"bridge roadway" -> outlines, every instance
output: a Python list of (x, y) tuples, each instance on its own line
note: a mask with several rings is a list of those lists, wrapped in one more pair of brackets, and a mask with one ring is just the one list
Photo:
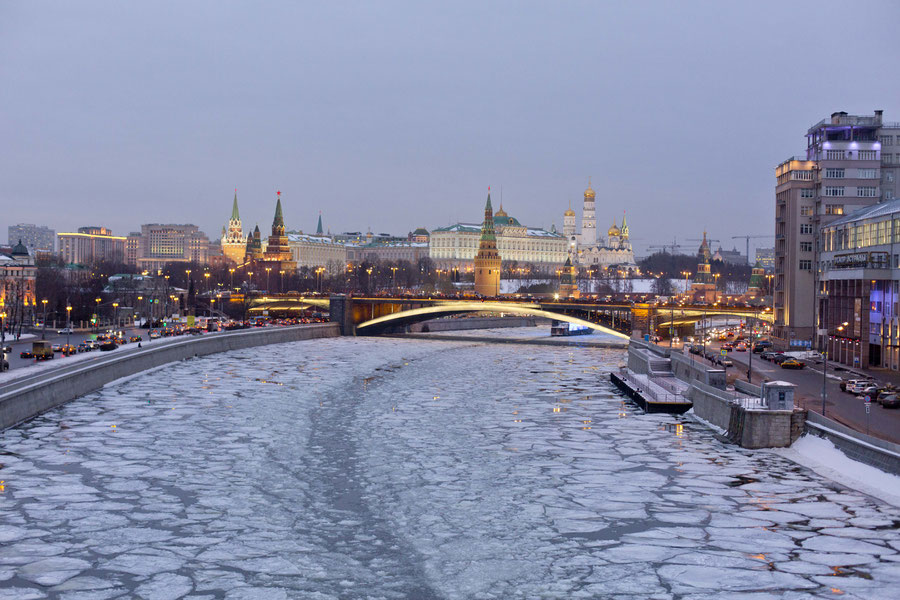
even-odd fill
[(249, 310), (250, 314), (289, 315), (310, 308), (329, 309), (332, 321), (341, 322), (344, 335), (364, 334), (395, 333), (414, 323), (450, 315), (477, 312), (511, 313), (549, 318), (586, 326), (620, 337), (628, 337), (635, 331), (650, 333), (657, 326), (667, 326), (672, 322), (683, 325), (716, 316), (731, 316), (772, 321), (771, 311), (766, 307), (703, 305), (663, 305), (647, 303), (601, 301), (589, 299), (545, 299), (525, 298), (481, 299), (469, 297), (353, 296), (338, 295), (332, 296), (273, 295), (253, 298)]

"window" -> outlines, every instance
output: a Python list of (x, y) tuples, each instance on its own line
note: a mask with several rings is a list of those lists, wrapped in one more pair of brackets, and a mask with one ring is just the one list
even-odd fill
[(825, 196), (836, 197), (844, 197), (844, 187), (830, 186), (825, 186)]
[(884, 192), (884, 199), (886, 200), (890, 200), (894, 199), (894, 190), (891, 188), (885, 188), (883, 194)]
[(810, 198), (814, 197), (814, 190), (811, 188), (803, 188), (805, 189), (801, 189), (800, 197), (803, 198)]
[(859, 160), (877, 160), (877, 154), (875, 150), (860, 150), (858, 153)]
[(800, 251), (805, 252), (811, 252), (813, 248), (812, 247), (812, 242), (806, 241), (802, 241), (799, 243), (799, 247)]
[(857, 195), (860, 197), (876, 197), (876, 187), (870, 186), (865, 187), (857, 187)]
[(827, 204), (825, 210), (825, 215), (844, 215), (844, 206), (841, 204)]
[(812, 234), (813, 232), (813, 225), (811, 224), (801, 224), (800, 227), (800, 234)]
[(893, 145), (893, 136), (880, 136), (880, 142), (881, 142), (883, 146), (888, 146)]
[(893, 182), (894, 180), (894, 175), (893, 171), (889, 170), (888, 170), (886, 171), (885, 172), (885, 180), (888, 182)]
[(887, 153), (889, 154), (882, 154), (882, 164), (892, 164), (892, 156), (894, 155)]
[(827, 168), (825, 171), (825, 178), (844, 178), (845, 170), (842, 168)]
[(868, 169), (857, 169), (857, 177), (861, 179), (877, 179), (877, 169), (870, 168)]
[(844, 150), (826, 150), (826, 160), (843, 160), (845, 157)]
[(800, 270), (805, 270), (807, 271), (812, 270), (812, 261), (810, 260), (800, 260), (799, 262), (799, 266)]
[(800, 208), (800, 215), (803, 216), (812, 216), (813, 214), (813, 207), (809, 206), (804, 206)]

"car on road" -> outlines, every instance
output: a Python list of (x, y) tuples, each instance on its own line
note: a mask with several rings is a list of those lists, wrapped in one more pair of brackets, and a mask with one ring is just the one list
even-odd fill
[(129, 342), (133, 343), (142, 341), (142, 336), (138, 335), (134, 335), (129, 338)]
[(869, 384), (874, 381), (870, 379), (864, 379), (856, 378), (854, 379), (848, 379), (842, 380), (839, 384), (839, 386), (842, 391), (849, 392), (851, 386), (857, 386), (865, 384)]
[(793, 358), (787, 357), (779, 363), (782, 369), (800, 369), (804, 368), (804, 364), (800, 361)]
[(20, 354), (20, 358), (27, 359), (31, 358), (35, 358), (35, 356), (31, 350), (23, 350)]
[(51, 347), (53, 352), (61, 352), (64, 345), (62, 344), (53, 344)]
[(788, 360), (792, 358), (781, 353), (778, 353), (773, 356), (771, 360), (774, 363), (779, 365)]
[(854, 393), (858, 396), (863, 397), (868, 396), (871, 398), (877, 398), (878, 394), (883, 390), (879, 386), (872, 384), (864, 385), (856, 387)]
[(733, 367), (733, 361), (726, 356), (717, 356), (714, 362), (718, 365), (725, 367)]
[(148, 335), (148, 336), (150, 340), (157, 339), (161, 337), (161, 333), (157, 330), (151, 330)]
[(755, 353), (761, 353), (773, 347), (772, 343), (768, 341), (758, 341), (753, 345), (752, 352)]
[(893, 394), (880, 397), (879, 401), (883, 408), (900, 408), (900, 396)]
[(108, 339), (103, 341), (100, 345), (100, 351), (109, 351), (114, 350), (119, 346), (114, 339)]

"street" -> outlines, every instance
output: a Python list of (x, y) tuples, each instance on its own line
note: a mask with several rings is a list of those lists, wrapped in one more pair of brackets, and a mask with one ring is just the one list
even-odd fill
[[(858, 431), (896, 443), (900, 443), (900, 409), (885, 409), (873, 401), (870, 406), (870, 414), (866, 413), (864, 399), (840, 390), (839, 383), (841, 378), (850, 376), (846, 371), (837, 371), (829, 364), (826, 388), (827, 394), (825, 415)], [(809, 364), (801, 370), (782, 369), (779, 365), (761, 359), (759, 354), (755, 354), (752, 359), (753, 383), (758, 384), (763, 381), (782, 380), (797, 385), (797, 393), (796, 404), (813, 412), (822, 413), (822, 364)], [(734, 367), (728, 368), (728, 374), (746, 381), (746, 376), (749, 351), (728, 353), (729, 358), (734, 362)], [(719, 342), (707, 344), (707, 348), (718, 354), (721, 344)], [(703, 360), (699, 356), (694, 359)]]
[[(12, 346), (12, 351), (7, 357), (10, 367), (10, 372), (35, 364), (37, 360), (30, 358), (24, 359), (19, 356), (23, 350), (30, 350), (33, 342), (41, 339), (40, 330), (27, 332), (34, 333), (35, 337), (16, 341), (7, 335), (4, 346)], [(98, 333), (91, 331), (77, 331), (68, 337), (70, 344), (77, 347), (80, 342), (89, 339), (94, 339)], [(46, 340), (54, 344), (65, 344), (67, 340), (67, 334), (58, 334), (56, 329), (47, 328), (46, 333)], [(141, 335), (144, 339), (145, 344), (148, 339), (148, 330), (131, 327), (122, 329), (126, 338), (133, 335)], [(60, 353), (55, 353), (53, 363), (65, 364), (65, 357)], [(109, 328), (103, 328), (100, 333), (105, 332)], [(98, 354), (100, 350), (94, 350)], [(0, 380), (2, 380), (2, 374), (0, 374)]]

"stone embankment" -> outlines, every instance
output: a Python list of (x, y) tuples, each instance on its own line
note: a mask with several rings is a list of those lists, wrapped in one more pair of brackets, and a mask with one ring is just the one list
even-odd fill
[(0, 376), (0, 430), (29, 419), (49, 409), (96, 390), (113, 381), (173, 362), (220, 352), (304, 340), (340, 336), (339, 326), (336, 322), (284, 327), (251, 329), (143, 343), (141, 348), (132, 345), (107, 355), (100, 354), (96, 359), (39, 371), (32, 376), (25, 376), (5, 384)]

